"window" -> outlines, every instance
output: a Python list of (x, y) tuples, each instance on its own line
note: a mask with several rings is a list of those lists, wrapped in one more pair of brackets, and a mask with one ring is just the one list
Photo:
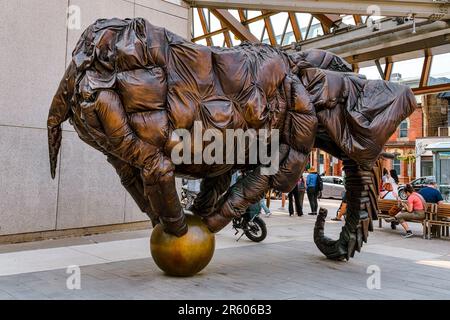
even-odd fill
[(396, 157), (393, 161), (393, 168), (398, 174), (399, 176), (401, 172), (401, 160), (397, 158)]
[(408, 136), (408, 124), (407, 120), (405, 120), (401, 122), (399, 129), (399, 138), (407, 138)]
[(433, 161), (432, 156), (422, 156), (421, 159), (421, 173), (420, 171), (421, 176), (432, 176), (433, 174)]

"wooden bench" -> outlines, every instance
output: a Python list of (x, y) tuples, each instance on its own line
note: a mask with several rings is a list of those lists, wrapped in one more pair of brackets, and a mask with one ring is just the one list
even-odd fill
[[(427, 222), (427, 229), (428, 239), (430, 239), (432, 233), (435, 233), (435, 236), (438, 237), (444, 236), (448, 237), (450, 236), (449, 232), (450, 222), (450, 204), (443, 204), (438, 206), (434, 205), (435, 206), (431, 213), (429, 218)], [(432, 226), (437, 226), (436, 232), (432, 232)]]
[[(379, 199), (377, 200), (379, 212), (378, 214), (379, 228), (382, 228), (383, 219), (392, 218), (388, 213), (391, 208), (395, 205), (399, 205), (400, 200), (393, 200)], [(406, 222), (418, 223), (422, 224), (423, 230), (423, 237), (424, 239), (428, 238), (429, 240), (429, 235), (428, 231), (431, 230), (427, 223), (430, 218), (433, 209), (435, 205), (427, 203), (427, 207), (425, 211), (425, 220), (411, 219)]]
[(391, 218), (388, 213), (391, 208), (395, 205), (399, 205), (398, 204), (399, 201), (395, 200), (388, 200), (380, 199), (376, 202), (378, 202), (378, 206), (379, 212), (378, 211), (379, 228), (382, 228), (382, 225), (383, 219), (390, 218)]

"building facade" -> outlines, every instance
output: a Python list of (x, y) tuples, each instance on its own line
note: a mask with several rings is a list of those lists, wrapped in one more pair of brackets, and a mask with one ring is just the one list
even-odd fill
[(140, 223), (147, 220), (124, 189), (113, 167), (106, 162), (105, 156), (82, 142), (69, 124), (64, 124), (63, 139), (56, 179), (52, 180), (49, 173), (46, 121), (50, 103), (71, 57), (71, 53), (84, 29), (98, 18), (123, 18), (144, 17), (155, 25), (162, 26), (186, 38), (189, 34), (189, 10), (182, 1), (146, 0), (127, 1), (121, 0), (18, 0), (14, 1), (0, 1), (0, 40), (1, 44), (0, 61), (0, 242), (19, 241), (35, 237), (50, 237), (54, 234), (71, 234), (89, 232), (86, 228), (101, 227), (105, 231)]

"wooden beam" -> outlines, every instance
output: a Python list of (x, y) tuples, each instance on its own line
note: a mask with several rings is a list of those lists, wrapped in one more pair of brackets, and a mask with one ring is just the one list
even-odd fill
[(430, 49), (426, 49), (425, 52), (425, 57), (422, 70), (419, 86), (420, 87), (424, 87), (428, 86), (429, 78), (431, 69), (432, 59), (433, 57)]
[(273, 15), (279, 12), (267, 11), (266, 12), (258, 16), (254, 17), (250, 19), (248, 19), (242, 22), (243, 25), (247, 25), (254, 22), (264, 19)]
[(241, 22), (244, 22), (246, 19), (246, 17), (243, 9), (239, 9), (238, 11)]
[[(228, 28), (227, 30), (223, 32), (224, 36), (225, 43), (227, 47), (231, 48), (233, 46), (230, 35)], [(225, 27), (223, 23), (221, 21), (221, 25), (223, 29)]]
[(397, 25), (397, 22), (388, 19), (381, 22), (383, 28), (378, 32), (373, 32), (368, 28), (363, 25), (340, 34), (326, 36), (313, 39), (309, 39), (301, 43), (302, 50), (307, 50), (313, 48), (321, 49), (330, 51), (344, 58), (350, 63), (359, 63), (407, 53), (409, 52), (422, 51), (427, 48), (450, 46), (450, 29), (447, 22), (441, 21), (424, 21), (416, 25), (416, 34), (412, 34), (412, 27), (411, 23), (406, 23), (402, 25)]
[(326, 25), (324, 23), (320, 22), (322, 29), (324, 34), (329, 34), (330, 32), (330, 28)]
[[(210, 29), (209, 31), (208, 28), (205, 15), (204, 16), (204, 12), (202, 8), (197, 8), (197, 12), (198, 12), (202, 27), (203, 33), (206, 35), (210, 33)], [(205, 37), (208, 46), (212, 46), (212, 40), (210, 36)]]
[(376, 4), (379, 8), (382, 15), (389, 17), (404, 17), (414, 13), (416, 18), (444, 19), (450, 19), (449, 3), (443, 0), (439, 1), (425, 0), (384, 0), (375, 2), (372, 0), (300, 0), (260, 0), (256, 1), (242, 0), (183, 0), (193, 7), (225, 8), (257, 10), (268, 10), (283, 11), (342, 14), (367, 15), (367, 8), (371, 5)]
[(420, 88), (414, 88), (412, 89), (413, 93), (417, 95), (424, 94), (438, 93), (444, 91), (450, 91), (450, 83), (445, 83), (447, 84), (442, 84), (430, 86), (428, 86)]
[[(264, 20), (265, 27), (268, 34), (269, 40), (272, 46), (276, 46), (277, 44), (276, 38), (270, 18), (271, 17), (265, 17)], [(263, 14), (268, 13), (263, 11), (262, 11)]]
[(280, 40), (280, 45), (283, 45), (286, 35), (288, 24), (289, 26), (289, 17), (286, 18), (288, 19), (286, 19), (282, 34)]
[(227, 28), (222, 28), (215, 31), (199, 36), (191, 39), (192, 42), (195, 42), (204, 39), (211, 38), (213, 36), (223, 33), (228, 30), (230, 30)]
[(311, 15), (306, 31), (305, 36), (305, 40), (308, 39), (309, 34), (313, 19), (313, 15)]
[(358, 25), (362, 24), (362, 20), (360, 15), (353, 15), (354, 20), (356, 25)]
[(325, 33), (330, 33), (330, 31), (332, 27), (336, 22), (341, 20), (342, 19), (339, 15), (325, 14), (315, 14), (314, 17), (320, 21), (324, 30)]
[(360, 69), (358, 64), (352, 64), (352, 71), (355, 73), (359, 73), (359, 69)]
[(380, 78), (383, 79), (384, 79), (384, 70), (382, 70), (381, 65), (379, 59), (376, 59), (375, 62), (375, 64), (380, 75)]
[(230, 13), (225, 9), (211, 9), (211, 13), (212, 13), (238, 37), (242, 41), (248, 41), (254, 43), (259, 43), (260, 41), (243, 25)]
[(384, 73), (384, 80), (389, 81), (392, 73), (393, 65), (392, 59), (391, 57), (387, 57), (386, 59), (386, 63)]
[(290, 21), (293, 31), (296, 41), (300, 41), (302, 40), (302, 36), (298, 22), (296, 15), (294, 12), (288, 12)]

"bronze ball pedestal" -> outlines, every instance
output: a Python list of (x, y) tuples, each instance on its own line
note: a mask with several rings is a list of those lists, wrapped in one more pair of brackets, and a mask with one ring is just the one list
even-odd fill
[(153, 230), (150, 241), (150, 247), (152, 256), (158, 267), (168, 275), (173, 276), (185, 277), (195, 275), (207, 266), (212, 258), (215, 248), (215, 238), (214, 234), (210, 232), (199, 216), (186, 215), (188, 227), (188, 232), (180, 238), (164, 232), (162, 227), (159, 223)]

